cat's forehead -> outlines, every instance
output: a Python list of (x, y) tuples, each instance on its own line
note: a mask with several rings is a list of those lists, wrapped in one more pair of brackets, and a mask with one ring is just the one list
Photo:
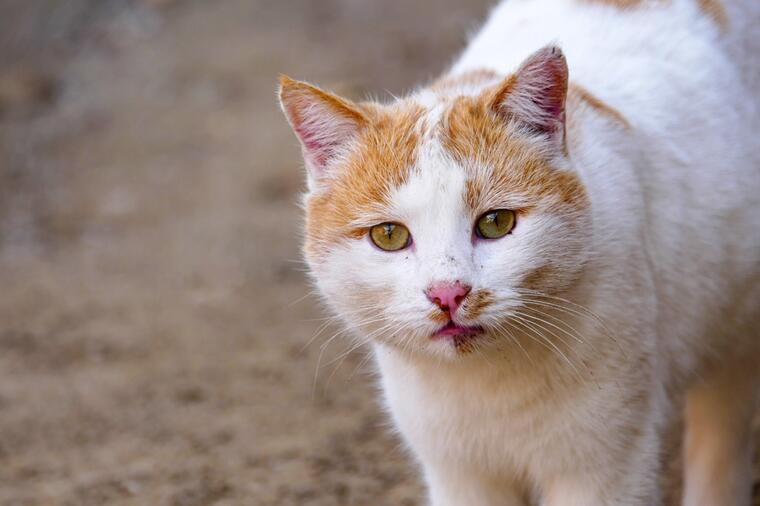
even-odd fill
[[(575, 173), (562, 170), (559, 160), (548, 155), (545, 143), (496, 115), (489, 108), (488, 95), (483, 93), (483, 85), (493, 78), (491, 73), (473, 76), (467, 75), (436, 85), (427, 91), (412, 97), (409, 104), (422, 110), (417, 126), (418, 134), (415, 155), (415, 164), (408, 168), (411, 175), (421, 171), (437, 173), (454, 170), (461, 171), (464, 182), (462, 194), (467, 210), (476, 213), (508, 204), (521, 207), (530, 203), (551, 200), (577, 205), (585, 201), (585, 192)], [(435, 181), (436, 177), (427, 177), (427, 181)]]

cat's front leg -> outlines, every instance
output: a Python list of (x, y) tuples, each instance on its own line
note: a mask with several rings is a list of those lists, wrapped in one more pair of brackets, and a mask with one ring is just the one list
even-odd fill
[[(661, 506), (663, 501), (658, 476), (660, 465), (658, 451), (653, 449), (645, 454), (634, 455), (633, 459), (637, 461), (636, 465), (630, 465), (630, 461), (626, 463), (623, 458), (619, 466), (610, 465), (596, 472), (579, 470), (575, 471), (569, 470), (566, 474), (556, 477), (542, 487), (542, 495), (541, 506)], [(637, 450), (631, 450), (635, 454)]]
[(430, 497), (430, 506), (526, 506), (527, 504), (520, 494), (516, 485), (509, 481), (491, 478), (481, 475), (468, 469), (464, 469), (460, 466), (438, 465), (425, 465), (425, 475)]
[(540, 506), (663, 506), (663, 501), (661, 476), (663, 471), (663, 428), (670, 419), (661, 409), (652, 409), (647, 415), (639, 419), (631, 418), (630, 422), (607, 432), (600, 426), (597, 433), (580, 436), (574, 441), (574, 456), (565, 455), (561, 460), (563, 464), (548, 475), (539, 478)]
[(661, 494), (652, 473), (645, 473), (649, 476), (642, 476), (638, 484), (635, 479), (622, 484), (619, 480), (610, 480), (600, 476), (588, 475), (581, 476), (570, 474), (557, 479), (545, 490), (541, 506), (660, 506), (662, 502)]
[(752, 502), (752, 422), (759, 389), (755, 362), (750, 359), (745, 362), (729, 363), (715, 370), (703, 372), (700, 382), (693, 386), (688, 393), (686, 415), (687, 435), (685, 444), (684, 461), (685, 472), (683, 506), (749, 506)]

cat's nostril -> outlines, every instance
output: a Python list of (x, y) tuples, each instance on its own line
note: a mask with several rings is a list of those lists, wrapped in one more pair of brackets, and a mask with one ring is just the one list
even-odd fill
[(431, 285), (426, 292), (428, 299), (442, 310), (451, 314), (454, 314), (472, 288), (468, 285), (464, 285), (458, 281), (452, 283), (439, 283)]

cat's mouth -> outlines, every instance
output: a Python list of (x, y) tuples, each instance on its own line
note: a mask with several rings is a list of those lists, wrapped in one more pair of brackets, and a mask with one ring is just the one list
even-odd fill
[(442, 338), (447, 338), (460, 339), (474, 337), (483, 332), (483, 328), (480, 326), (466, 326), (460, 325), (450, 320), (449, 322), (434, 333), (432, 337), (435, 339)]

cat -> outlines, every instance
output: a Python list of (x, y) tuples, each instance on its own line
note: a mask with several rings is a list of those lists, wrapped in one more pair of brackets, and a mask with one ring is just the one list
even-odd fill
[(684, 459), (680, 503), (687, 506), (750, 506), (751, 421), (757, 396), (760, 328), (760, 2), (749, 0), (511, 0), (500, 3), (444, 77), (391, 103), (355, 102), (282, 75), (279, 93), (281, 106), (301, 145), (308, 176), (304, 254), (320, 293), (358, 338), (372, 346), (387, 411), (421, 467), (432, 505), (657, 506), (669, 501), (661, 479), (672, 462)]

